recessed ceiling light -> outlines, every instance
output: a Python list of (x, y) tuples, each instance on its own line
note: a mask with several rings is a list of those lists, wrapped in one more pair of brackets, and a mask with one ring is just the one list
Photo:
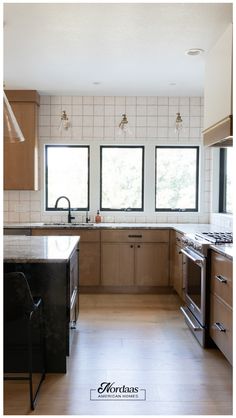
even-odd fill
[(95, 85), (100, 85), (102, 83), (98, 81), (96, 81), (92, 83)]
[(204, 51), (203, 49), (197, 48), (192, 48), (185, 51), (185, 53), (186, 55), (195, 56), (202, 54)]

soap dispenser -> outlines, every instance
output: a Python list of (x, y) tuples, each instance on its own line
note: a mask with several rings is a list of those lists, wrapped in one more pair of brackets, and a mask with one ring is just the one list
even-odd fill
[(101, 223), (101, 216), (99, 212), (99, 210), (97, 210), (97, 214), (95, 218), (95, 222), (97, 223)]

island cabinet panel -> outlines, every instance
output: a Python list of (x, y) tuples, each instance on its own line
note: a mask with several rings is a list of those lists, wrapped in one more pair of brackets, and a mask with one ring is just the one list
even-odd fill
[(83, 293), (84, 288), (96, 286), (100, 286), (100, 231), (80, 229), (73, 227), (71, 228), (48, 228), (32, 229), (32, 235), (60, 235), (64, 236), (69, 235), (73, 235), (80, 236), (80, 253), (79, 268), (80, 288)]
[(69, 272), (69, 289), (68, 287), (69, 293), (69, 299), (70, 316), (69, 314), (70, 322), (70, 329), (74, 327), (76, 322), (78, 318), (79, 310), (79, 300), (78, 296), (79, 290), (79, 250), (75, 249), (72, 254), (70, 258), (70, 260), (68, 264)]
[(39, 97), (38, 93), (32, 90), (26, 91), (15, 91), (7, 90), (5, 92), (20, 127), (25, 138), (25, 142), (15, 143), (11, 143), (5, 139), (4, 142), (4, 190), (38, 190), (38, 119)]
[(116, 288), (119, 286), (128, 292), (148, 292), (157, 291), (169, 287), (169, 230), (163, 230), (153, 231), (145, 230), (134, 230), (101, 231), (101, 244), (102, 248), (101, 257), (101, 282), (102, 286), (108, 286)]
[(181, 239), (183, 235), (175, 231), (171, 231), (171, 242), (170, 253), (171, 257), (170, 264), (170, 282), (173, 286), (175, 290), (182, 299), (184, 299), (184, 290), (183, 267), (183, 256), (181, 252), (182, 244)]
[(134, 286), (134, 245), (126, 243), (102, 243), (102, 286)]
[[(69, 281), (68, 272), (68, 267), (66, 263), (20, 263), (16, 263), (4, 263), (4, 272), (15, 272), (20, 271), (25, 274), (32, 292), (33, 296), (40, 296), (43, 300), (45, 322), (46, 350), (46, 371), (54, 373), (66, 373), (66, 359), (69, 349), (69, 314), (68, 285)], [(12, 348), (7, 350), (7, 363), (5, 372), (27, 371), (27, 366), (26, 359), (22, 353), (22, 358), (14, 360), (16, 356), (16, 351), (14, 347), (21, 343), (20, 339), (22, 330), (16, 327), (14, 338), (11, 345)], [(34, 364), (35, 371), (39, 371), (40, 367), (38, 362), (41, 356), (35, 357)], [(17, 369), (19, 366), (21, 369)]]
[(233, 351), (232, 346), (233, 342), (232, 337), (233, 322), (232, 307), (232, 281), (233, 277), (232, 272), (233, 264), (232, 260), (215, 251), (211, 251), (211, 274), (210, 283), (211, 287), (210, 304), (210, 336), (232, 365), (232, 353)]

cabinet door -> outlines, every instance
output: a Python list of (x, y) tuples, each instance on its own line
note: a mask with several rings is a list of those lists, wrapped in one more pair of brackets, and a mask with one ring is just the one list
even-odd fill
[(37, 151), (38, 147), (37, 144), (38, 104), (31, 102), (17, 102), (11, 102), (12, 108), (23, 134), (25, 138), (25, 141), (20, 143), (9, 143), (4, 140), (4, 190), (37, 190), (38, 186), (38, 158)]
[(211, 294), (211, 302), (210, 325), (210, 335), (218, 347), (224, 354), (230, 363), (232, 364), (233, 341), (232, 336), (233, 331), (232, 316), (232, 309), (216, 296)]
[(103, 286), (130, 286), (134, 285), (134, 244), (122, 243), (103, 243), (101, 252), (102, 256), (102, 274), (101, 281)]
[(166, 243), (144, 243), (140, 244), (135, 244), (135, 275), (136, 285), (141, 286), (169, 286), (169, 245)]
[(81, 242), (80, 247), (80, 257), (79, 268), (80, 282), (80, 286), (93, 286), (100, 285), (100, 243), (96, 242)]
[(176, 245), (174, 249), (172, 262), (173, 264), (172, 268), (173, 280), (173, 286), (174, 288), (181, 298), (183, 297), (183, 257), (181, 253), (180, 252), (181, 248), (180, 247)]

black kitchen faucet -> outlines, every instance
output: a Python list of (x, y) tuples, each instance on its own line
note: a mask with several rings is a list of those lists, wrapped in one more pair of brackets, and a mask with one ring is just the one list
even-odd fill
[(69, 198), (68, 198), (65, 196), (61, 196), (59, 197), (58, 197), (55, 204), (55, 208), (57, 208), (57, 207), (59, 200), (63, 198), (67, 200), (68, 202), (68, 223), (71, 223), (71, 220), (76, 218), (72, 216), (71, 215), (71, 206)]

